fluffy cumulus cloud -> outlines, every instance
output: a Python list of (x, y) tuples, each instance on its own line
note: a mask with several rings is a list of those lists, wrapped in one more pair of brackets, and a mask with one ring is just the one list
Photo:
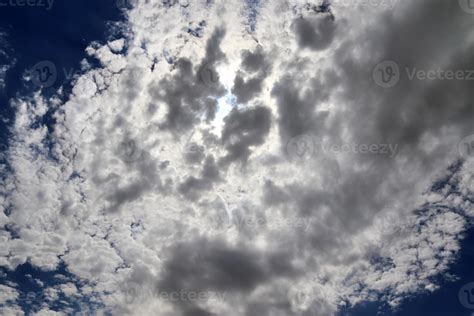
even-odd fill
[[(45, 289), (43, 293), (96, 302), (96, 313), (154, 315), (333, 315), (338, 309), (364, 301), (384, 300), (394, 307), (411, 295), (438, 290), (438, 280), (456, 259), (459, 244), (473, 217), (473, 148), (474, 90), (468, 74), (474, 67), (474, 18), (455, 1), (434, 0), (408, 1), (256, 1), (137, 1), (127, 11), (128, 37), (102, 45), (91, 44), (86, 53), (98, 60), (101, 67), (90, 69), (75, 80), (68, 102), (39, 94), (11, 101), (16, 111), (1, 190), (1, 265), (12, 270), (25, 262), (49, 272), (62, 265), (79, 281)], [(19, 313), (15, 284), (1, 285), (0, 296), (5, 313)], [(48, 127), (42, 124), (44, 115), (52, 112), (56, 123)], [(37, 315), (55, 315), (42, 305)]]

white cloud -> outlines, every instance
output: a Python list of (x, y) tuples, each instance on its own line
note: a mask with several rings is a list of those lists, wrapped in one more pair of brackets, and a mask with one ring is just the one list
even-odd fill
[[(54, 269), (62, 258), (69, 271), (88, 283), (80, 295), (92, 296), (116, 313), (175, 314), (181, 309), (199, 308), (228, 315), (257, 314), (262, 303), (271, 310), (287, 302), (290, 310), (297, 313), (316, 308), (322, 314), (333, 314), (343, 299), (352, 304), (374, 298), (374, 292), (396, 306), (406, 296), (438, 288), (432, 278), (447, 270), (459, 249), (459, 237), (467, 227), (466, 215), (473, 216), (472, 204), (466, 197), (473, 193), (472, 159), (455, 172), (442, 192), (428, 192), (431, 185), (458, 159), (455, 147), (467, 129), (462, 123), (434, 131), (428, 128), (413, 146), (408, 140), (394, 157), (346, 152), (335, 154), (317, 150), (305, 161), (290, 161), (285, 150), (293, 132), (300, 130), (311, 139), (322, 139), (333, 144), (350, 143), (361, 139), (368, 144), (382, 140), (384, 129), (375, 126), (372, 106), (347, 97), (355, 83), (344, 77), (353, 60), (367, 66), (372, 56), (363, 33), (386, 15), (387, 7), (356, 8), (334, 5), (337, 26), (334, 37), (322, 50), (299, 49), (294, 22), (301, 15), (321, 24), (320, 17), (300, 6), (264, 2), (255, 34), (246, 33), (241, 1), (218, 2), (212, 5), (190, 0), (189, 5), (167, 7), (155, 2), (140, 2), (129, 14), (131, 36), (101, 46), (91, 45), (86, 52), (100, 61), (103, 68), (90, 70), (76, 80), (70, 100), (60, 105), (37, 96), (16, 102), (17, 113), (9, 156), (12, 172), (4, 183), (8, 196), (1, 206), (12, 210), (2, 221), (14, 225), (20, 238), (4, 235), (7, 252), (2, 253), (0, 264), (13, 268), (27, 261), (43, 269)], [(200, 93), (214, 95), (218, 89), (201, 82), (196, 71), (207, 54), (205, 45), (213, 40), (214, 28), (224, 26), (227, 31), (219, 48), (225, 56), (217, 70), (229, 91), (236, 73), (243, 68), (241, 51), (262, 49), (273, 64), (257, 96), (239, 109), (255, 109), (260, 103), (268, 108), (272, 122), (262, 144), (249, 142), (249, 157), (245, 165), (237, 159), (227, 166), (220, 162), (243, 137), (260, 134), (245, 122), (231, 121), (244, 131), (230, 136), (227, 145), (220, 138), (227, 119), (217, 116), (220, 123), (205, 120)], [(168, 279), (179, 284), (180, 272), (201, 271), (199, 259), (184, 257), (182, 271), (169, 266), (181, 248), (195, 243), (202, 246), (202, 259), (216, 265), (216, 275), (195, 275), (185, 286), (229, 287), (230, 294), (224, 302), (210, 300), (177, 305), (149, 294)], [(183, 118), (190, 113), (201, 120), (193, 125), (193, 140), (210, 160), (191, 164), (184, 154), (190, 133), (171, 130), (167, 124), (173, 101), (184, 104)], [(236, 270), (225, 270), (225, 256), (236, 254), (243, 266), (255, 269), (255, 280), (240, 285)], [(223, 231), (215, 222), (227, 202), (241, 222)], [(52, 134), (37, 121), (53, 106), (57, 123)], [(206, 20), (202, 39), (187, 33), (187, 27)], [(196, 184), (197, 199), (188, 198), (178, 189), (185, 183)], [(359, 97), (373, 98), (374, 105), (386, 96), (373, 87)], [(390, 14), (395, 24), (411, 5), (401, 5)], [(387, 224), (391, 217), (372, 220), (380, 210), (396, 213), (396, 222)], [(194, 69), (180, 68), (167, 60), (188, 58)], [(65, 284), (58, 289), (67, 296), (79, 293), (74, 284)], [(289, 219), (312, 223), (308, 230), (285, 224)], [(301, 301), (301, 295), (286, 296), (302, 289), (310, 293), (310, 299)], [(214, 277), (225, 283), (229, 279), (238, 285), (221, 285)], [(212, 160), (217, 165), (219, 175), (214, 177)], [(130, 296), (130, 288), (138, 292), (139, 299)], [(178, 95), (163, 96), (175, 87)], [(301, 120), (296, 126), (290, 121), (293, 116)], [(213, 248), (224, 257), (213, 258)], [(451, 57), (458, 53), (454, 50), (446, 52)], [(222, 251), (220, 241), (229, 247)], [(457, 191), (447, 189), (456, 185)]]

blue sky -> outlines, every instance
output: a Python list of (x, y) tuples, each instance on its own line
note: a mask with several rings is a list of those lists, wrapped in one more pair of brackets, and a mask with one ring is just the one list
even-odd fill
[[(52, 61), (58, 67), (58, 78), (49, 91), (43, 91), (43, 93), (51, 93), (53, 89), (63, 85), (67, 89), (70, 84), (65, 74), (80, 72), (80, 61), (86, 57), (83, 50), (93, 41), (103, 41), (120, 36), (120, 27), (111, 28), (113, 24), (124, 20), (123, 16), (113, 0), (106, 1), (76, 1), (68, 3), (64, 1), (57, 1), (50, 9), (34, 7), (7, 7), (0, 9), (1, 30), (5, 35), (4, 44), (10, 54), (10, 61), (15, 59), (15, 64), (7, 73), (8, 84), (0, 96), (2, 117), (12, 118), (15, 112), (8, 106), (8, 101), (17, 95), (32, 93), (37, 87), (25, 86), (21, 79), (25, 70), (29, 69), (39, 62), (46, 60)], [(6, 140), (7, 128), (1, 128), (2, 142)]]
[(470, 230), (461, 245), (461, 251), (459, 257), (450, 269), (448, 273), (455, 275), (459, 278), (457, 281), (442, 281), (439, 290), (433, 293), (428, 294), (416, 295), (410, 297), (394, 311), (382, 303), (364, 303), (347, 311), (341, 312), (340, 315), (405, 315), (409, 316), (416, 315), (437, 315), (441, 316), (448, 315), (472, 315), (472, 310), (461, 305), (458, 297), (460, 289), (474, 278), (474, 273), (472, 267), (474, 263), (474, 255), (470, 247), (474, 242), (472, 230)]

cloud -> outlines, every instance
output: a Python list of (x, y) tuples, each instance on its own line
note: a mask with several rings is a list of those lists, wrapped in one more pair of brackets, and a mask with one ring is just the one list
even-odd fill
[(255, 106), (257, 107), (247, 109), (240, 111), (236, 109), (231, 111), (227, 118), (224, 119), (225, 123), (222, 133), (221, 139), (225, 146), (229, 154), (221, 161), (226, 162), (230, 162), (236, 160), (240, 160), (245, 163), (250, 155), (250, 147), (262, 144), (265, 140), (265, 138), (269, 131), (271, 122), (271, 114), (269, 109), (263, 106)]
[[(393, 7), (358, 4), (348, 7), (336, 1), (317, 6), (264, 3), (259, 7), (254, 31), (248, 29), (242, 1), (202, 3), (192, 0), (186, 5), (139, 2), (127, 13), (131, 36), (102, 46), (94, 43), (86, 51), (101, 63), (78, 77), (67, 102), (37, 94), (13, 100), (16, 115), (7, 156), (10, 168), (2, 181), (3, 230), (1, 237), (6, 250), (1, 252), (0, 263), (12, 270), (26, 262), (45, 270), (54, 270), (62, 263), (86, 285), (80, 289), (67, 284), (57, 289), (61, 294), (91, 296), (99, 303), (94, 312), (187, 315), (334, 315), (340, 306), (381, 299), (396, 307), (407, 297), (438, 289), (437, 279), (455, 261), (462, 237), (474, 213), (472, 205), (472, 157), (458, 153), (459, 142), (472, 133), (473, 97), (469, 81), (411, 80), (405, 69), (472, 69), (473, 18), (454, 4), (440, 1), (400, 3)], [(390, 59), (400, 68), (399, 81), (390, 88), (377, 85), (377, 65)], [(48, 128), (42, 124), (47, 111), (53, 111), (56, 123)], [(187, 30), (190, 25), (201, 25), (200, 37)], [(397, 150), (385, 155), (380, 148), (390, 145)], [(228, 295), (189, 299), (203, 293)]]
[(333, 39), (336, 31), (336, 25), (330, 15), (326, 15), (322, 18), (318, 17), (308, 20), (303, 18), (297, 19), (294, 22), (293, 28), (296, 35), (298, 43), (301, 48), (309, 48), (313, 50), (322, 50), (328, 47)]
[(216, 67), (218, 63), (225, 59), (225, 56), (219, 48), (220, 43), (223, 39), (225, 35), (225, 29), (216, 29), (207, 43), (206, 51), (206, 55), (194, 74), (192, 62), (186, 59), (178, 59), (177, 64), (178, 74), (171, 79), (165, 79), (161, 81), (153, 89), (159, 90), (152, 93), (161, 101), (168, 106), (167, 122), (162, 126), (165, 128), (180, 131), (184, 129), (190, 129), (197, 118), (204, 112), (207, 119), (211, 120), (214, 118), (217, 105), (216, 99), (224, 94), (223, 87), (219, 84), (213, 84), (212, 77), (217, 74)]
[[(263, 88), (263, 82), (271, 71), (271, 66), (268, 61), (261, 48), (258, 48), (255, 52), (245, 51), (242, 54), (242, 59), (241, 68), (234, 81), (232, 92), (236, 97), (238, 103), (247, 103), (260, 93)], [(244, 73), (252, 75), (246, 80), (244, 78)]]

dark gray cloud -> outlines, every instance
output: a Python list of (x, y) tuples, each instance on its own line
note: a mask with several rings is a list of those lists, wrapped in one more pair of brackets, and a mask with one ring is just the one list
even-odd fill
[(159, 172), (160, 167), (159, 162), (152, 158), (148, 151), (151, 148), (146, 148), (137, 138), (133, 137), (134, 129), (133, 122), (128, 120), (122, 115), (113, 116), (110, 126), (103, 122), (99, 122), (101, 126), (95, 135), (94, 144), (99, 146), (104, 146), (106, 138), (113, 135), (119, 139), (112, 149), (116, 157), (109, 163), (113, 164), (117, 163), (126, 165), (128, 169), (138, 175), (138, 178), (125, 184), (119, 174), (112, 172), (105, 176), (102, 171), (104, 156), (105, 153), (99, 152), (94, 155), (94, 159), (89, 167), (93, 175), (91, 179), (95, 184), (107, 189), (101, 195), (108, 204), (106, 210), (112, 212), (119, 212), (126, 203), (136, 201), (152, 190), (165, 192), (169, 190), (162, 182)]
[[(294, 277), (298, 272), (290, 263), (291, 257), (284, 253), (272, 253), (265, 255), (259, 252), (243, 247), (232, 246), (216, 240), (198, 239), (190, 243), (177, 244), (171, 251), (170, 257), (165, 266), (165, 271), (162, 278), (158, 281), (157, 286), (163, 292), (174, 292), (182, 290), (200, 292), (213, 291), (226, 294), (230, 299), (234, 295), (241, 295), (246, 298), (256, 287), (276, 278)], [(189, 311), (197, 309), (193, 302), (181, 302), (175, 304), (183, 311), (183, 315), (191, 315)], [(199, 311), (207, 316), (206, 311)]]
[(201, 177), (197, 178), (193, 176), (188, 177), (184, 182), (179, 185), (178, 191), (182, 194), (187, 198), (191, 200), (195, 200), (199, 198), (207, 190), (211, 189), (215, 181), (220, 181), (220, 175), (218, 167), (213, 156), (208, 156), (205, 160), (201, 173)]
[[(221, 28), (217, 28), (207, 43), (206, 55), (199, 66), (194, 71), (192, 62), (184, 58), (179, 58), (173, 68), (174, 74), (166, 77), (148, 88), (152, 97), (164, 103), (168, 108), (167, 121), (160, 127), (170, 130), (177, 135), (193, 127), (195, 123), (199, 121), (201, 116), (205, 114), (206, 119), (211, 120), (214, 118), (217, 107), (217, 99), (225, 94), (225, 89), (213, 76), (217, 76), (216, 67), (219, 63), (225, 60), (225, 55), (219, 47), (225, 35), (225, 30)], [(206, 80), (208, 73), (212, 81)]]
[(200, 164), (204, 158), (205, 156), (205, 152), (204, 154), (205, 149), (204, 146), (199, 145), (195, 142), (191, 142), (191, 143), (186, 144), (185, 152), (183, 153), (186, 161), (189, 163), (194, 164)]
[(265, 55), (262, 49), (260, 47), (254, 52), (252, 52), (247, 50), (242, 53), (242, 57), (241, 70), (237, 73), (232, 90), (232, 92), (237, 98), (237, 102), (242, 103), (247, 103), (255, 97), (262, 91), (264, 80), (270, 73), (271, 69), (270, 60)]
[[(336, 52), (337, 85), (343, 91), (336, 100), (347, 108), (344, 115), (344, 127), (351, 131), (351, 136), (360, 143), (375, 144), (385, 143), (398, 145), (397, 157), (418, 162), (418, 173), (427, 174), (439, 167), (440, 162), (462, 137), (447, 145), (442, 131), (451, 130), (460, 135), (473, 134), (474, 106), (473, 80), (409, 80), (406, 69), (433, 70), (441, 69), (457, 71), (474, 69), (474, 60), (472, 56), (472, 45), (456, 45), (471, 34), (474, 23), (472, 17), (461, 10), (457, 3), (436, 0), (413, 3), (404, 9), (411, 14), (394, 15), (390, 10), (378, 20), (378, 27), (362, 33), (361, 37), (345, 40)], [(399, 199), (417, 183), (397, 182), (387, 178), (388, 171), (394, 169), (394, 160), (384, 156), (355, 156), (356, 162), (371, 166), (370, 172), (344, 174), (340, 186), (335, 191), (341, 195), (326, 194), (325, 199), (331, 199), (323, 203), (339, 218), (339, 224), (346, 231), (354, 232), (362, 228), (363, 223), (369, 224), (373, 214), (367, 210), (377, 211), (387, 207), (388, 192)], [(377, 63), (386, 60), (394, 60), (400, 67), (400, 80), (393, 88), (382, 88), (373, 82), (372, 72)], [(332, 130), (324, 129), (318, 132), (318, 136), (328, 135), (333, 139), (344, 139), (341, 128), (333, 129), (342, 121), (331, 121)], [(426, 145), (426, 135), (432, 135), (439, 140), (441, 145), (430, 154), (426, 154), (422, 148)], [(364, 56), (354, 53), (354, 48), (362, 43), (365, 51), (375, 52)], [(300, 211), (308, 210), (306, 204), (298, 202)], [(326, 248), (315, 237), (313, 245)], [(320, 199), (312, 203), (316, 213)], [(292, 126), (299, 126), (294, 119)]]
[(222, 290), (249, 291), (254, 288), (260, 283), (268, 279), (269, 275), (259, 259), (261, 255), (245, 249), (233, 249), (222, 242), (209, 240), (198, 240), (190, 244), (183, 244), (176, 247), (173, 251), (172, 256), (166, 267), (166, 272), (159, 284), (162, 289), (183, 289), (206, 290)]
[[(288, 140), (293, 137), (314, 131), (319, 131), (323, 129), (328, 112), (322, 111), (316, 114), (316, 109), (323, 101), (327, 100), (331, 92), (330, 79), (323, 82), (314, 78), (310, 80), (312, 89), (301, 94), (297, 79), (286, 80), (292, 76), (286, 76), (274, 85), (272, 92), (272, 97), (276, 98), (279, 115), (279, 130), (282, 141), (282, 145), (285, 146)], [(291, 69), (290, 72), (294, 73), (297, 69)]]
[(245, 80), (241, 76), (237, 75), (234, 82), (234, 86), (232, 92), (237, 98), (237, 103), (246, 103), (251, 100), (261, 92), (263, 83), (263, 78), (252, 78)]
[(113, 176), (103, 180), (108, 189), (104, 197), (109, 204), (107, 210), (111, 212), (116, 212), (121, 210), (122, 206), (129, 202), (134, 201), (144, 196), (148, 192), (152, 190), (158, 190), (164, 193), (168, 191), (163, 184), (159, 175), (159, 169), (158, 162), (150, 158), (150, 156), (145, 151), (139, 156), (141, 157), (128, 164), (130, 167), (136, 169), (140, 179), (127, 184), (120, 184), (120, 179), (118, 175)]
[(266, 205), (271, 206), (278, 205), (283, 203), (288, 200), (289, 197), (288, 197), (286, 192), (282, 189), (277, 186), (270, 180), (266, 180), (264, 186), (263, 193), (264, 191), (263, 200), (263, 201)]
[[(435, 0), (406, 4), (401, 11), (389, 10), (372, 23), (378, 27), (368, 27), (361, 32), (359, 37), (341, 39), (334, 56), (335, 67), (329, 72), (323, 74), (315, 72), (308, 89), (300, 89), (297, 69), (304, 68), (305, 60), (296, 60), (289, 68), (290, 79), (282, 77), (273, 88), (272, 95), (276, 100), (279, 113), (279, 125), (282, 147), (286, 146), (288, 139), (301, 134), (309, 134), (315, 137), (328, 137), (333, 143), (344, 142), (349, 131), (350, 137), (360, 143), (371, 144), (397, 144), (400, 149), (396, 157), (417, 163), (417, 173), (426, 174), (440, 168), (440, 162), (457, 144), (443, 144), (430, 155), (422, 151), (427, 133), (436, 136), (440, 143), (447, 141), (442, 133), (447, 130), (453, 130), (459, 135), (468, 135), (474, 133), (474, 81), (464, 80), (409, 80), (406, 69), (431, 70), (474, 70), (473, 46), (469, 44), (458, 45), (471, 36), (474, 25), (472, 16), (461, 10), (457, 2)], [(288, 212), (296, 211), (301, 216), (317, 216), (320, 222), (314, 222), (310, 234), (300, 236), (299, 245), (304, 248), (310, 247), (335, 264), (346, 264), (332, 251), (350, 248), (345, 239), (338, 231), (354, 234), (371, 224), (374, 214), (391, 205), (394, 200), (403, 201), (408, 192), (420, 184), (396, 177), (397, 160), (381, 155), (355, 155), (353, 163), (364, 167), (361, 172), (347, 168), (339, 173), (339, 183), (320, 189), (316, 189), (303, 185), (304, 179), (295, 179), (293, 184), (280, 187), (270, 181), (265, 184), (263, 202), (268, 206), (280, 206)], [(330, 28), (324, 36), (316, 32), (317, 28), (326, 27), (321, 20), (314, 24), (302, 19), (297, 21), (294, 26), (300, 46), (315, 49), (321, 49), (332, 40), (334, 30)], [(372, 73), (376, 65), (383, 60), (393, 60), (399, 65), (401, 74), (399, 82), (393, 88), (382, 88), (374, 82)], [(318, 110), (319, 105), (330, 99), (334, 102), (333, 114)], [(329, 209), (330, 215), (321, 218), (323, 208)], [(345, 26), (337, 25), (338, 34), (343, 34)], [(326, 157), (335, 162), (337, 157)]]
[(222, 133), (221, 139), (228, 152), (227, 156), (223, 158), (221, 162), (225, 164), (234, 161), (239, 160), (243, 163), (245, 163), (251, 154), (251, 147), (263, 144), (271, 126), (271, 113), (269, 109), (260, 105), (258, 106), (241, 110), (234, 108), (224, 120), (225, 124)]
[[(474, 60), (471, 54), (473, 47), (455, 44), (461, 42), (472, 34), (473, 18), (461, 10), (457, 2), (437, 1), (418, 1), (405, 10), (411, 14), (395, 16), (389, 11), (380, 20), (379, 27), (372, 29), (360, 37), (345, 41), (336, 54), (336, 59), (340, 72), (341, 84), (344, 88), (344, 98), (356, 111), (351, 111), (348, 118), (358, 137), (378, 141), (387, 141), (405, 146), (416, 147), (424, 133), (428, 132), (436, 134), (444, 127), (453, 127), (460, 128), (467, 132), (472, 129), (472, 119), (474, 115), (472, 80), (410, 80), (406, 72), (415, 69), (427, 71), (440, 69), (449, 70), (465, 70), (474, 69)], [(372, 72), (377, 63), (386, 60), (393, 60), (399, 65), (401, 74), (399, 83), (392, 88), (384, 89), (375, 85), (372, 79)], [(352, 48), (364, 42), (364, 50), (375, 52), (369, 57), (355, 57)], [(361, 121), (372, 122), (371, 124), (360, 124)]]
[(248, 72), (253, 73), (263, 70), (268, 71), (266, 70), (270, 67), (269, 62), (265, 55), (264, 51), (259, 47), (253, 52), (246, 50), (242, 52), (242, 63), (241, 65), (244, 70)]
[[(304, 59), (289, 67), (290, 79), (283, 78), (273, 87), (272, 96), (276, 99), (279, 113), (279, 128), (283, 147), (289, 138), (306, 133), (320, 137), (329, 136), (333, 142), (344, 139), (341, 131), (348, 130), (357, 142), (369, 144), (397, 144), (401, 155), (416, 156), (421, 154), (419, 148), (426, 133), (439, 134), (443, 128), (454, 128), (464, 135), (473, 134), (472, 121), (474, 117), (474, 97), (473, 80), (408, 80), (407, 69), (429, 70), (433, 69), (462, 70), (474, 69), (474, 59), (471, 54), (473, 47), (468, 45), (457, 45), (472, 34), (473, 21), (472, 16), (461, 10), (457, 2), (435, 1), (421, 1), (405, 6), (403, 11), (410, 14), (394, 14), (394, 10), (389, 10), (382, 16), (376, 19), (377, 28), (368, 27), (359, 37), (343, 39), (335, 53), (335, 69), (322, 75), (317, 73), (311, 80), (311, 89), (300, 91), (298, 83), (297, 69), (305, 64)], [(395, 60), (400, 67), (401, 76), (399, 84), (392, 88), (381, 88), (373, 82), (372, 72), (377, 63), (385, 60)], [(373, 176), (380, 180), (387, 174), (383, 170), (391, 166), (386, 156), (356, 156), (361, 162), (370, 160), (374, 165)], [(330, 97), (335, 103), (335, 111), (344, 111), (343, 117), (338, 115), (326, 120), (329, 113), (317, 111), (319, 105)], [(423, 159), (424, 167), (431, 168), (437, 163), (436, 156)], [(355, 49), (362, 46), (365, 56)], [(377, 181), (373, 180), (373, 190), (376, 191)], [(341, 35), (345, 29), (339, 24)], [(306, 20), (303, 27), (309, 27)], [(341, 91), (336, 94), (334, 87)]]
[(296, 19), (293, 24), (293, 30), (297, 38), (298, 44), (301, 48), (308, 48), (312, 50), (322, 50), (327, 48), (331, 43), (335, 37), (337, 24), (334, 21), (331, 15), (324, 14), (326, 15), (320, 15), (303, 18), (303, 17)]

